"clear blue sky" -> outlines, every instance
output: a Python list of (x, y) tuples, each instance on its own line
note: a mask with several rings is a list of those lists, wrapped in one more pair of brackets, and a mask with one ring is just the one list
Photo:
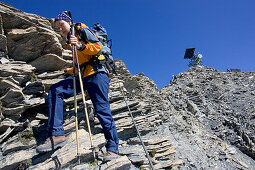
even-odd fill
[(113, 39), (113, 52), (114, 58), (118, 58), (124, 61), (127, 67), (133, 75), (142, 72), (156, 83), (159, 89), (169, 84), (172, 76), (188, 70), (188, 60), (183, 59), (186, 48), (195, 47), (197, 52), (203, 55), (203, 62), (205, 66), (209, 66), (222, 71), (225, 71), (230, 68), (238, 68), (245, 72), (255, 71), (255, 57), (254, 53), (255, 47), (255, 0), (152, 0), (64, 0), (60, 1), (56, 0), (4, 0), (9, 4), (25, 12), (32, 13), (48, 18), (53, 18), (62, 11), (67, 10), (71, 10), (75, 22), (83, 22), (90, 27), (95, 23), (100, 22), (108, 31), (109, 37)]

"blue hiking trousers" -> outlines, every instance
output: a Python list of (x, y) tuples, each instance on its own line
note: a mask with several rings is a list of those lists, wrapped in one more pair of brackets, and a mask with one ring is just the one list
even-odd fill
[[(107, 151), (111, 151), (118, 154), (118, 147), (119, 143), (118, 136), (115, 124), (111, 113), (110, 106), (108, 99), (109, 78), (107, 74), (103, 72), (99, 72), (94, 74), (83, 79), (84, 90), (87, 90), (89, 94), (91, 99), (97, 116), (101, 124), (103, 129), (104, 135), (107, 141), (106, 147)], [(64, 135), (63, 120), (63, 99), (69, 98), (74, 95), (73, 80), (73, 76), (70, 76), (65, 79), (57, 83), (52, 85), (49, 90), (48, 99), (49, 116), (48, 120), (48, 124), (49, 136), (59, 136)], [(76, 88), (77, 94), (81, 91), (78, 74), (76, 77)]]

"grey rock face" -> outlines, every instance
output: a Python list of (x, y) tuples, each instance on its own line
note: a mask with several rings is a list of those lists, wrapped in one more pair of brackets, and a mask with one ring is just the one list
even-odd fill
[(0, 34), (0, 51), (5, 52), (7, 52), (7, 39), (5, 35)]
[(11, 77), (17, 82), (18, 82), (18, 85), (24, 85), (26, 82), (30, 80), (33, 74), (33, 71), (36, 69), (30, 65), (26, 64), (25, 62), (19, 61), (14, 61), (4, 64), (0, 64), (0, 70), (1, 68), (0, 77), (6, 77), (4, 78)]
[(0, 14), (0, 34), (3, 35), (4, 34), (3, 25), (2, 16)]
[(3, 25), (3, 23), (1, 15), (0, 16), (0, 49), (1, 55), (0, 53), (0, 58), (3, 57), (5, 57), (7, 52), (7, 38), (4, 34)]
[[(33, 14), (29, 14), (16, 9), (9, 5), (1, 1), (0, 6), (0, 14), (2, 19), (0, 23), (3, 28), (1, 32), (5, 34), (0, 36), (0, 40), (2, 46), (0, 46), (0, 50), (5, 52), (6, 46), (5, 47), (6, 41), (6, 36), (7, 38), (8, 54), (10, 58), (16, 60), (30, 62), (38, 58), (43, 57), (48, 54), (54, 54), (58, 56), (62, 56), (62, 46), (59, 41), (61, 39), (60, 35), (55, 32), (52, 27), (48, 19)], [(53, 70), (52, 65), (48, 70)], [(38, 66), (40, 71), (42, 69)], [(47, 65), (45, 65), (45, 66), (47, 70)], [(54, 69), (59, 69), (58, 67)]]
[(68, 62), (58, 56), (54, 54), (49, 54), (42, 56), (29, 63), (37, 69), (38, 70), (36, 71), (41, 73), (47, 71), (54, 71), (63, 69), (68, 63)]
[(26, 109), (26, 106), (25, 97), (20, 86), (24, 84), (29, 80), (31, 79), (33, 71), (35, 68), (30, 65), (28, 65), (23, 62), (8, 62), (10, 63), (2, 64), (0, 66), (1, 71), (0, 76), (1, 76), (0, 81), (0, 99), (2, 107), (2, 111), (4, 116), (7, 117), (17, 120)]
[[(240, 156), (247, 160), (243, 168), (253, 167), (254, 151), (253, 146), (255, 145), (251, 139), (254, 134), (254, 124), (251, 118), (254, 112), (254, 107), (255, 101), (253, 96), (255, 72), (247, 73), (221, 72), (208, 67), (198, 67), (200, 66), (192, 68), (187, 72), (174, 76), (171, 83), (160, 91), (165, 106), (165, 110), (168, 114), (169, 129), (177, 133), (172, 133), (173, 137), (179, 142), (180, 150), (187, 148), (187, 156), (189, 160), (191, 152), (193, 160), (188, 161), (198, 168), (209, 167), (230, 167), (234, 168), (235, 166), (234, 160), (240, 163), (240, 157), (236, 157), (237, 153), (232, 154), (226, 153), (227, 147), (227, 143), (237, 148), (245, 154), (247, 155)], [(201, 153), (203, 152), (211, 157), (217, 157), (214, 162), (209, 162), (205, 159), (203, 164), (197, 164), (198, 159), (201, 159)], [(194, 143), (195, 138), (198, 146), (200, 151), (193, 150), (189, 143)], [(229, 164), (223, 164), (217, 161), (218, 159), (222, 161), (222, 155), (226, 154), (224, 160), (231, 160)], [(217, 140), (218, 144), (225, 147), (216, 147), (212, 140)], [(248, 154), (251, 158), (246, 158)], [(183, 151), (182, 157), (185, 155)], [(214, 153), (209, 153), (213, 151)]]
[(36, 26), (32, 26), (26, 29), (20, 29), (14, 28), (9, 30), (7, 33), (8, 42), (9, 56), (15, 60), (26, 61), (26, 62), (34, 60), (39, 57), (40, 57), (49, 53), (53, 53), (59, 55), (63, 54), (62, 53), (61, 46), (56, 35), (53, 30), (49, 30), (45, 28), (35, 27)]
[(34, 95), (39, 96), (43, 95), (45, 89), (44, 86), (41, 81), (35, 81), (37, 82), (29, 83), (22, 91), (23, 93), (29, 95)]

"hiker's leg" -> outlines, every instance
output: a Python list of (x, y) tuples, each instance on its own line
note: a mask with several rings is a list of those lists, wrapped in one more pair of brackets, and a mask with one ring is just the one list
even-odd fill
[[(74, 95), (73, 82), (73, 76), (70, 76), (65, 79), (57, 83), (52, 85), (49, 90), (48, 99), (48, 107), (49, 111), (48, 124), (48, 128), (49, 136), (60, 136), (64, 135), (63, 120), (63, 99), (65, 99), (73, 96)], [(76, 76), (76, 84), (77, 94), (80, 90), (80, 86), (78, 80), (78, 76)]]
[(111, 113), (110, 106), (108, 99), (108, 95), (109, 81), (108, 77), (106, 73), (101, 72), (93, 75), (87, 78), (85, 78), (85, 84), (89, 94), (92, 101), (98, 118), (102, 126), (105, 137), (107, 141), (106, 147), (107, 151), (111, 151), (115, 153), (118, 153), (118, 147), (119, 143), (118, 136), (115, 124)]

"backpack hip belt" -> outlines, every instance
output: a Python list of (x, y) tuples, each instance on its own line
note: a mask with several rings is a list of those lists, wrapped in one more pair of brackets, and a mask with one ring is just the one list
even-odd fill
[(87, 66), (90, 65), (92, 66), (105, 65), (106, 59), (104, 55), (102, 54), (98, 55), (100, 56), (92, 56), (92, 58), (87, 62), (82, 63), (80, 66), (80, 67), (82, 71), (82, 75), (83, 77)]

